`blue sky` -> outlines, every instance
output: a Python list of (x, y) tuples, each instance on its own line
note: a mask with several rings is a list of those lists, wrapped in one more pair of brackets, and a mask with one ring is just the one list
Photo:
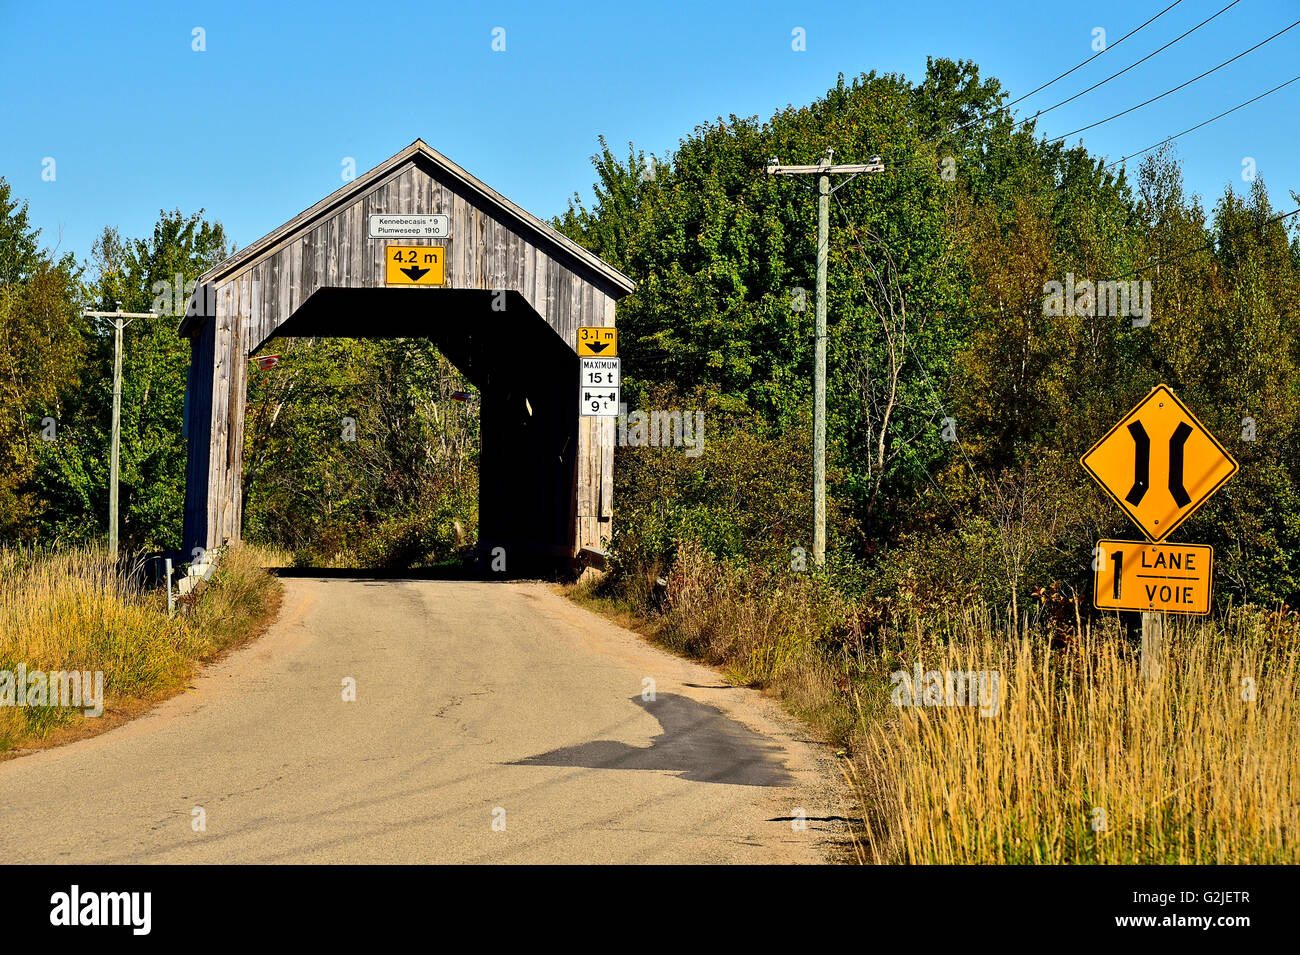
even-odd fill
[[(360, 173), (420, 137), (515, 201), (544, 218), (562, 212), (574, 190), (589, 195), (597, 136), (662, 154), (701, 122), (728, 114), (769, 116), (779, 106), (808, 103), (845, 75), (874, 70), (922, 77), (927, 55), (972, 59), (1018, 97), (1092, 54), (1093, 28), (1102, 27), (1111, 43), (1171, 2), (886, 2), (807, 5), (746, 2), (683, 5), (615, 3), (568, 4), (544, 11), (537, 4), (339, 3), (22, 3), (0, 0), (0, 172), (25, 199), (46, 244), (85, 258), (105, 224), (132, 236), (147, 234), (161, 209), (207, 210), (242, 248), (341, 185), (342, 161), (352, 156)], [(1288, 192), (1299, 189), (1300, 82), (1178, 141), (1188, 184), (1211, 203), (1230, 182), (1243, 189), (1242, 160), (1252, 156), (1280, 211), (1296, 207)], [(1131, 72), (1041, 119), (1039, 131), (1052, 137), (1117, 112), (1193, 77), (1300, 18), (1295, 0), (1243, 0), (1218, 19)], [(1089, 148), (1116, 160), (1300, 74), (1299, 27), (1178, 94), (1082, 135)], [(1078, 91), (1156, 49), (1230, 1), (1184, 0), (1145, 30), (1016, 109), (1030, 113)], [(505, 52), (491, 50), (493, 28), (505, 28)], [(806, 51), (791, 50), (795, 27), (806, 32)], [(206, 51), (192, 51), (194, 28), (205, 30)], [(45, 157), (55, 159), (55, 181), (41, 179)]]

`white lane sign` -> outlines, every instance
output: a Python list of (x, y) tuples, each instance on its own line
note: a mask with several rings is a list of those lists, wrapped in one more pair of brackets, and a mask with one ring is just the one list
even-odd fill
[(380, 214), (369, 215), (369, 238), (449, 238), (449, 216), (444, 214)]

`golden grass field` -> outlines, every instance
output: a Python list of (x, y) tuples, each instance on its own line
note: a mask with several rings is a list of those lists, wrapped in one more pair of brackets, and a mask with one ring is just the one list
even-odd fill
[(1054, 649), (1041, 637), (1000, 635), (986, 627), (972, 627), (967, 637), (915, 648), (925, 670), (1000, 672), (1001, 700), (997, 716), (983, 717), (971, 707), (891, 706), (863, 732), (852, 771), (861, 799), (865, 825), (857, 848), (860, 860), (920, 863), (1294, 863), (1300, 860), (1300, 646), (1294, 626), (1275, 614), (1235, 610), (1225, 622), (1169, 621), (1159, 680), (1143, 679), (1138, 651), (1120, 637), (1091, 633)]
[[(645, 612), (645, 601), (601, 594), (595, 581), (571, 589), (574, 598), (646, 634), (666, 647), (722, 667), (733, 683), (766, 688), (840, 751), (858, 818), (850, 855), (862, 863), (1300, 863), (1300, 620), (1288, 609), (1230, 608), (1219, 618), (1167, 618), (1159, 681), (1144, 680), (1137, 644), (1123, 634), (1114, 614), (1087, 622), (1069, 601), (1057, 620), (1012, 627), (985, 608), (889, 620), (871, 630), (853, 624), (853, 603), (805, 578), (759, 582), (683, 546), (667, 577), (672, 598), (666, 610)], [(918, 662), (924, 671), (998, 673), (1000, 699), (995, 716), (981, 716), (977, 706), (894, 706), (892, 672), (913, 671)]]
[(0, 670), (66, 670), (103, 671), (106, 712), (104, 717), (83, 717), (81, 708), (0, 706), (0, 753), (43, 743), (62, 733), (102, 729), (182, 688), (196, 664), (249, 637), (269, 614), (279, 586), (263, 569), (260, 556), (247, 548), (235, 548), (224, 554), (216, 575), (193, 596), (182, 599), (174, 616), (167, 614), (165, 591), (140, 587), (129, 572), (130, 558), (114, 563), (102, 548), (50, 550), (0, 549)]

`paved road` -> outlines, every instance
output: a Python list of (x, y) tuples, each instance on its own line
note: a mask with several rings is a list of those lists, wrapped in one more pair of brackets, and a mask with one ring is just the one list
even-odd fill
[[(640, 637), (570, 603), (543, 583), (289, 578), (280, 619), (262, 638), (205, 670), (190, 689), (132, 722), (98, 737), (0, 763), (0, 858), (7, 862), (249, 862), (820, 862), (843, 833), (840, 823), (819, 820), (845, 815), (828, 757), (770, 700), (751, 690), (725, 687), (716, 672), (658, 651)], [(812, 819), (801, 832), (788, 821), (798, 806)], [(356, 702), (342, 701), (344, 678), (356, 680)], [(655, 680), (655, 701), (641, 699), (646, 677)], [(195, 832), (194, 808), (205, 811), (207, 831)]]

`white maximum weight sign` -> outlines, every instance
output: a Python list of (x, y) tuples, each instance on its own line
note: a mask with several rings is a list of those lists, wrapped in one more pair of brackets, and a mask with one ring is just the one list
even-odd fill
[(621, 362), (619, 358), (600, 358), (584, 357), (580, 359), (581, 365), (581, 372), (580, 383), (583, 387), (596, 386), (606, 386), (619, 387), (621, 383)]
[(616, 387), (607, 387), (603, 388), (580, 388), (580, 407), (582, 416), (595, 417), (617, 417), (620, 400), (620, 389)]
[(582, 357), (579, 390), (580, 415), (594, 417), (617, 416), (620, 401), (621, 363), (619, 358), (604, 358)]

